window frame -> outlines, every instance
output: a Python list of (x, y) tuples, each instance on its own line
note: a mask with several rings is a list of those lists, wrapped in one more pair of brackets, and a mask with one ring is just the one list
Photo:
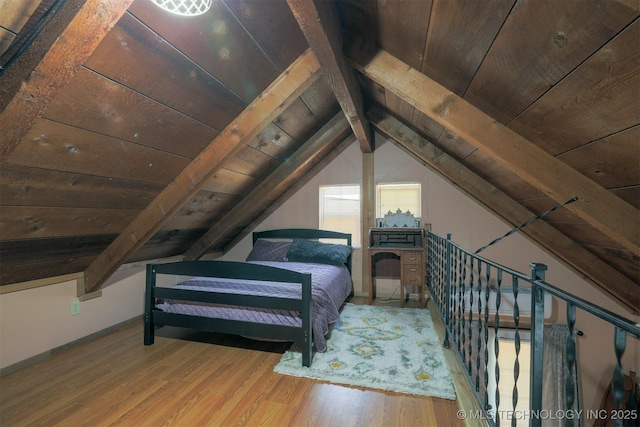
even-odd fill
[[(318, 196), (319, 203), (318, 210), (318, 228), (326, 230), (343, 232), (352, 234), (352, 247), (357, 248), (361, 247), (362, 219), (361, 210), (362, 188), (361, 183), (349, 184), (325, 184), (319, 185)], [(356, 214), (346, 216), (346, 218), (350, 218), (355, 222), (350, 226), (344, 227), (326, 226), (326, 201), (327, 195), (323, 193), (323, 189), (327, 189), (332, 188), (336, 189), (340, 187), (345, 188), (352, 187), (357, 190), (357, 198), (352, 200), (355, 204)], [(354, 196), (356, 192), (352, 191), (350, 194), (346, 192), (345, 197)], [(350, 221), (346, 220), (345, 225)], [(338, 222), (341, 220), (333, 220)]]
[[(408, 182), (380, 182), (375, 184), (375, 204), (376, 218), (383, 218), (390, 210), (393, 212), (400, 208), (402, 212), (410, 211), (417, 219), (422, 217), (422, 183), (414, 181)], [(414, 204), (417, 206), (417, 211), (410, 209), (405, 209), (400, 206), (396, 206), (393, 210), (389, 209), (382, 209), (382, 195), (382, 186), (415, 186), (417, 190), (417, 203)], [(386, 191), (392, 191), (391, 189)]]

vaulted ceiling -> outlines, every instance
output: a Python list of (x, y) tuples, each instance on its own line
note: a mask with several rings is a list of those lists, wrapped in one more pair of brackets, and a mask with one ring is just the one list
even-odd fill
[(572, 202), (521, 231), (633, 312), (640, 311), (640, 47), (640, 5), (634, 0), (502, 0), (473, 2), (449, 0), (390, 1), (386, 0), (216, 0), (204, 16), (185, 18), (168, 14), (147, 0), (0, 0), (0, 66), (0, 281), (2, 285), (84, 271), (85, 291), (98, 290), (123, 263), (176, 256), (195, 259), (209, 252), (224, 252), (298, 189), (308, 177), (357, 140), (363, 153), (375, 150), (372, 133), (379, 132), (515, 227), (567, 200)]

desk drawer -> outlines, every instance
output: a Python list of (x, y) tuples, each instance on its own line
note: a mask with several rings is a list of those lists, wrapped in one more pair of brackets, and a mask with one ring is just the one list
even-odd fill
[(404, 284), (409, 285), (415, 285), (417, 286), (422, 284), (422, 280), (423, 272), (422, 266), (417, 264), (412, 265), (405, 264), (403, 267), (403, 272)]
[(422, 264), (422, 252), (418, 251), (404, 251), (403, 258), (403, 264)]
[(409, 285), (422, 286), (423, 282), (423, 254), (419, 251), (404, 251), (402, 259), (403, 279), (405, 285)]

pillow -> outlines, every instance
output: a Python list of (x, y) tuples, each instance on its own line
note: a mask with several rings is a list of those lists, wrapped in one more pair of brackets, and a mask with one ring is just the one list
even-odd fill
[(268, 261), (285, 262), (287, 253), (292, 242), (276, 241), (271, 241), (262, 239), (258, 239), (254, 245), (249, 255), (247, 256), (246, 261)]
[(317, 263), (335, 265), (339, 266), (345, 263), (351, 253), (351, 247), (346, 245), (322, 243), (316, 241), (300, 239), (294, 239), (286, 255), (288, 261), (293, 262), (300, 262)]

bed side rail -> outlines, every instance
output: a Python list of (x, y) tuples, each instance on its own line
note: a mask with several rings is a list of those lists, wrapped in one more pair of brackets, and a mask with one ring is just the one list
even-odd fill
[(270, 325), (269, 329), (265, 331), (264, 324), (253, 322), (212, 318), (196, 317), (164, 312), (154, 312), (154, 318), (159, 324), (178, 325), (181, 327), (194, 329), (200, 331), (238, 335), (238, 331), (242, 331), (242, 335), (258, 337), (277, 340), (291, 340), (294, 336), (296, 341), (304, 342), (304, 334), (302, 329), (298, 326), (274, 325)]
[(202, 291), (182, 289), (164, 288), (157, 287), (153, 290), (155, 298), (218, 304), (285, 310), (302, 311), (302, 299), (287, 298), (268, 296), (242, 295), (221, 292), (209, 291)]

